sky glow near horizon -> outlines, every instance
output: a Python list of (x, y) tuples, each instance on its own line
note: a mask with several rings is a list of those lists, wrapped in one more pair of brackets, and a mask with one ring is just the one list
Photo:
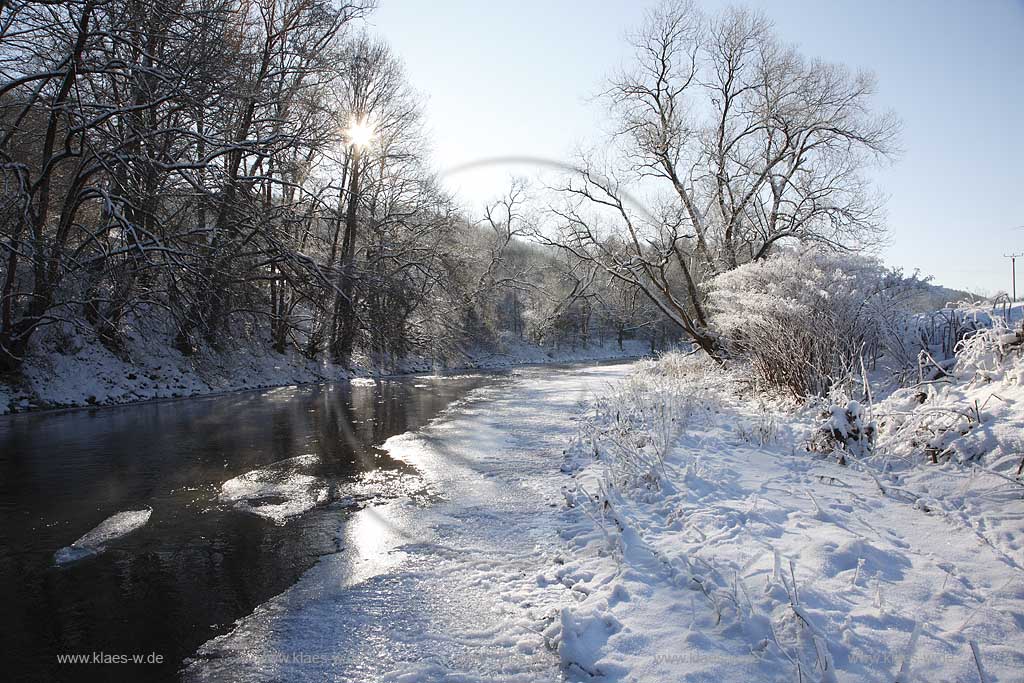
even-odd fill
[[(872, 70), (879, 78), (878, 110), (892, 109), (903, 121), (900, 159), (874, 173), (877, 188), (889, 197), (886, 207), (890, 237), (881, 255), (889, 264), (933, 276), (938, 284), (990, 294), (1010, 287), (1010, 263), (1002, 254), (1024, 250), (1024, 177), (1024, 0), (865, 2), (794, 0), (750, 0), (740, 3), (706, 0), (699, 4), (710, 14), (734, 3), (765, 11), (783, 42), (797, 45), (806, 56)], [(577, 149), (592, 147), (603, 141), (607, 123), (604, 107), (594, 99), (606, 77), (631, 57), (625, 34), (639, 26), (653, 1), (477, 3), (461, 0), (430, 3), (414, 0), (382, 0), (369, 21), (370, 29), (387, 40), (405, 64), (412, 83), (424, 96), (436, 167), (449, 170), (488, 158), (529, 156), (569, 162)], [(531, 175), (537, 170), (518, 163), (468, 168), (444, 177), (471, 217), (481, 216), (483, 206), (507, 189), (511, 175)], [(1024, 271), (1018, 275), (1018, 293), (1024, 292)]]

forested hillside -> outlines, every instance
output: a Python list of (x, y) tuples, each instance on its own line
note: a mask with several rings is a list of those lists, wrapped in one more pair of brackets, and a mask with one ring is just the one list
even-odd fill
[(458, 366), (477, 354), (524, 346), (577, 349), (639, 337), (662, 344), (667, 330), (658, 311), (631, 286), (555, 247), (526, 241), (535, 226), (523, 206), (524, 183), (514, 183), (508, 195), (490, 207), (459, 207), (442, 187), (432, 166), (422, 111), (423, 99), (386, 43), (365, 31), (374, 3), (315, 0), (75, 0), (61, 3), (13, 2), (4, 10), (0, 29), (0, 250), (0, 367), (14, 385), (32, 359), (49, 359), (52, 373), (82, 349), (133, 363), (167, 354), (274, 353), (286, 364), (389, 369), (410, 358)]

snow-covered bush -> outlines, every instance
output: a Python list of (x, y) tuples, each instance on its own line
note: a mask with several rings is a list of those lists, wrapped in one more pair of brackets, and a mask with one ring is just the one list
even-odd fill
[(1007, 327), (1003, 319), (996, 317), (990, 328), (982, 328), (968, 335), (957, 344), (953, 363), (944, 363), (942, 374), (915, 387), (897, 390), (875, 407), (880, 424), (879, 435), (880, 447), (887, 456), (915, 460), (922, 457), (934, 464), (950, 461), (966, 465), (986, 457), (1003, 469), (1024, 469), (1021, 456), (1024, 451), (1023, 424), (1020, 402), (1024, 395), (1024, 335)]
[(966, 376), (973, 380), (991, 380), (994, 374), (1003, 368), (1003, 359), (1010, 355), (1019, 355), (1024, 335), (1019, 331), (1010, 329), (1003, 318), (997, 318), (989, 327), (981, 328), (960, 340), (955, 348), (956, 358), (955, 370), (962, 376)]
[(929, 381), (948, 374), (954, 363), (957, 350), (963, 342), (980, 331), (1001, 325), (1001, 320), (970, 301), (954, 305), (948, 304), (937, 310), (909, 317), (905, 324), (905, 332), (898, 336), (900, 357), (905, 368), (910, 368), (909, 359), (916, 353), (916, 378), (918, 382)]
[(822, 415), (823, 423), (811, 441), (810, 448), (815, 451), (835, 454), (841, 465), (846, 463), (846, 454), (859, 458), (869, 455), (872, 449), (877, 429), (875, 422), (867, 419), (863, 406), (858, 401), (849, 401), (845, 406), (831, 405)]
[(750, 362), (755, 381), (766, 387), (785, 390), (802, 397), (825, 394), (837, 380), (859, 370), (861, 361), (869, 365), (897, 344), (907, 314), (902, 304), (908, 293), (924, 285), (918, 278), (904, 278), (900, 272), (886, 269), (875, 260), (861, 256), (811, 249), (802, 251), (783, 250), (766, 260), (749, 263), (715, 277), (709, 284), (709, 306), (712, 324), (722, 335), (728, 352)]

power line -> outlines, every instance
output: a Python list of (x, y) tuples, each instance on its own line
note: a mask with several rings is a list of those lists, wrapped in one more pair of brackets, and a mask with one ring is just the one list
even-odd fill
[[(1004, 254), (1003, 257), (1011, 259), (1012, 287), (1012, 302), (1016, 303), (1016, 289), (1015, 266), (1015, 261), (1017, 257), (1024, 256), (1024, 253), (1013, 253), (1011, 254)], [(1024, 228), (1024, 226), (1020, 227)]]

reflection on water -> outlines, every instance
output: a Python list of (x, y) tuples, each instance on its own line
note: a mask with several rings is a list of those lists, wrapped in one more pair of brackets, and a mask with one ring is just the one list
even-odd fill
[[(417, 485), (414, 473), (375, 447), (392, 435), (416, 428), (471, 389), (500, 378), (480, 375), (291, 388), (97, 410), (20, 415), (0, 419), (0, 635), (6, 680), (172, 680), (182, 659), (266, 599), (288, 587), (323, 554), (338, 551), (346, 508), (354, 500), (407, 493)], [(323, 483), (331, 493), (321, 505), (278, 524), (272, 519), (242, 512), (220, 498), (224, 482), (282, 460), (304, 455), (302, 473)], [(152, 506), (148, 525), (110, 544), (101, 555), (58, 569), (52, 555), (116, 512)], [(163, 655), (164, 666), (56, 666), (57, 653), (158, 654)]]

